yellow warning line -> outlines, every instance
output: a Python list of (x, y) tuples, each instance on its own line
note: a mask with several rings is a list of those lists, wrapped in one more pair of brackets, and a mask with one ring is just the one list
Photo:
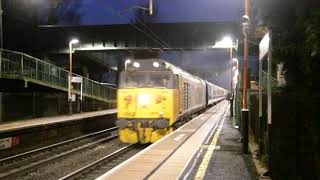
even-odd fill
[(204, 176), (207, 168), (209, 164), (211, 158), (212, 158), (214, 150), (216, 146), (220, 133), (222, 129), (225, 118), (225, 116), (222, 121), (221, 121), (217, 130), (212, 140), (204, 157), (199, 167), (195, 177), (195, 180), (200, 180), (204, 179)]

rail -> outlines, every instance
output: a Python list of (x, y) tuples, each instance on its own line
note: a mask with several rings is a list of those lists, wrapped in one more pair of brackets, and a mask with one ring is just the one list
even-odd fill
[[(104, 142), (107, 142), (117, 138), (118, 134), (113, 133), (119, 128), (114, 126), (113, 128), (107, 129), (89, 134), (76, 138), (55, 144), (20, 154), (5, 158), (0, 160), (0, 179), (13, 179), (18, 177), (28, 172), (32, 172), (33, 170), (38, 168), (46, 164), (48, 164), (63, 158), (67, 158), (67, 157), (76, 153), (81, 152), (92, 149), (97, 146)], [(88, 138), (93, 138), (97, 138), (91, 140)], [(107, 136), (106, 133), (110, 133)], [(87, 139), (87, 141), (83, 140)]]
[[(45, 86), (65, 91), (68, 91), (68, 83), (69, 71), (36, 58), (31, 56), (24, 53), (18, 52), (2, 49), (0, 49), (0, 78), (17, 79), (21, 79), (25, 80)], [(74, 73), (73, 72), (73, 76), (80, 77), (83, 79), (83, 95), (91, 98), (109, 102), (109, 101), (113, 102), (116, 98), (116, 88), (114, 87), (106, 86), (106, 85), (92, 80)], [(73, 89), (75, 94), (80, 94), (80, 88), (81, 88), (79, 84), (73, 84)]]

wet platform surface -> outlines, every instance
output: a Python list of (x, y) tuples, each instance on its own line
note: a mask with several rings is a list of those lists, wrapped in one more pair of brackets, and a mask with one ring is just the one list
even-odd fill
[(133, 179), (238, 179), (255, 179), (255, 176), (251, 168), (250, 157), (241, 153), (241, 143), (239, 142), (240, 136), (238, 130), (232, 127), (232, 122), (229, 116), (229, 106), (227, 101), (223, 101), (178, 129), (174, 132), (162, 139), (103, 175), (98, 179), (124, 179), (128, 178)]
[[(255, 171), (251, 161), (251, 156), (248, 154), (242, 154), (242, 144), (240, 141), (240, 134), (239, 130), (234, 128), (232, 124), (232, 118), (229, 117), (229, 110), (225, 115), (223, 125), (220, 132), (219, 136), (216, 141), (212, 136), (209, 142), (204, 142), (202, 146), (197, 153), (186, 169), (182, 178), (180, 179), (192, 179), (235, 180), (253, 180), (257, 179)], [(208, 154), (212, 155), (208, 159)], [(213, 146), (214, 141), (217, 143)]]

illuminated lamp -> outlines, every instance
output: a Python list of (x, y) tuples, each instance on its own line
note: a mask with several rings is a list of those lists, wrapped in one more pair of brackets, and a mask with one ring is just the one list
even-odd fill
[(136, 62), (134, 62), (133, 65), (135, 68), (139, 68), (140, 67), (140, 63)]
[(153, 67), (158, 68), (160, 65), (158, 62), (153, 62)]

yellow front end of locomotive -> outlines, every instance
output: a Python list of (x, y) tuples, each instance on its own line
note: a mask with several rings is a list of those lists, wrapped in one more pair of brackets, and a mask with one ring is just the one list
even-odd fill
[(118, 89), (117, 102), (117, 107), (118, 111), (117, 116), (117, 124), (120, 128), (120, 140), (125, 143), (131, 143), (129, 144), (140, 143), (152, 143), (160, 139), (171, 132), (172, 132), (172, 125), (176, 119), (177, 111), (177, 104), (175, 104), (177, 96), (177, 90), (172, 89), (156, 88), (134, 88), (130, 89)]

